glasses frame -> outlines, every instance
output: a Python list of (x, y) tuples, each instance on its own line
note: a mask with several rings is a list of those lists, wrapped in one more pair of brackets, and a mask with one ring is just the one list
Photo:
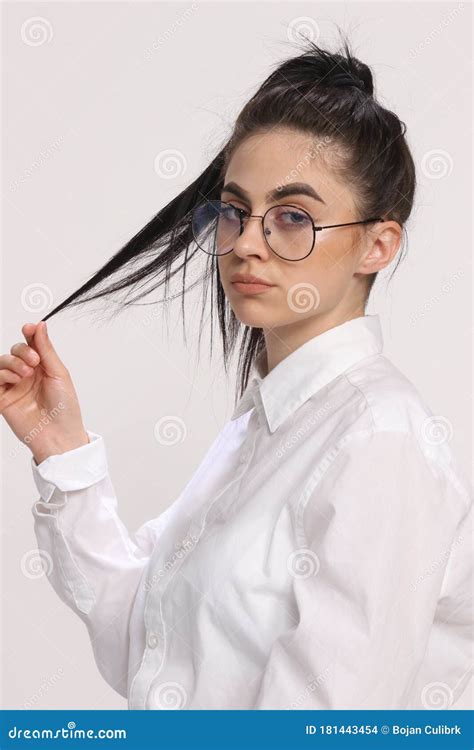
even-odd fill
[[(229, 206), (239, 213), (240, 219), (240, 229), (239, 238), (244, 230), (244, 217), (246, 217), (245, 226), (249, 218), (257, 218), (261, 219), (262, 231), (265, 241), (270, 250), (278, 257), (289, 262), (297, 262), (306, 258), (311, 254), (315, 246), (316, 231), (317, 232), (327, 228), (334, 228), (359, 224), (368, 224), (366, 223), (385, 221), (382, 217), (371, 218), (359, 221), (342, 223), (338, 224), (319, 226), (315, 224), (311, 215), (304, 209), (293, 204), (276, 204), (268, 208), (263, 215), (250, 214), (246, 211), (226, 201), (215, 199), (221, 203)], [(270, 245), (266, 237), (264, 229), (264, 220), (269, 211), (277, 207), (286, 207), (295, 208), (308, 216), (311, 222), (313, 229), (313, 239), (311, 247), (307, 254), (301, 258), (295, 259), (286, 258), (278, 254)], [(223, 253), (209, 253), (202, 248), (194, 236), (195, 242), (202, 251), (211, 256), (218, 257), (228, 254), (234, 250), (234, 247)], [(195, 210), (205, 204), (201, 203), (193, 209), (193, 215)]]

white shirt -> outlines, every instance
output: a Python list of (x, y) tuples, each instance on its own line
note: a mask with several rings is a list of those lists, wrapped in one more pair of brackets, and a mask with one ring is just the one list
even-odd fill
[(383, 343), (379, 315), (364, 315), (335, 327), (307, 341), (267, 373), (265, 351), (256, 362), (247, 389), (194, 475), (169, 509), (130, 535), (117, 514), (117, 500), (108, 470), (103, 437), (88, 430), (91, 443), (30, 465), (41, 498), (33, 506), (37, 542), (53, 565), (49, 579), (57, 594), (86, 622), (98, 668), (107, 682), (128, 699), (129, 709), (387, 709), (450, 708), (468, 685), (472, 662), (472, 497), (468, 483), (449, 449), (445, 418), (433, 415), (413, 385), (382, 352)]

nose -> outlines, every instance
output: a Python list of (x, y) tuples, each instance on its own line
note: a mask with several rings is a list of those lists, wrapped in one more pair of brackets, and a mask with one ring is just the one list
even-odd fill
[[(259, 257), (264, 260), (270, 258), (271, 252), (265, 240), (263, 232), (262, 217), (258, 215), (249, 215), (245, 220), (242, 232), (235, 242), (233, 247), (234, 253), (240, 257), (253, 256)], [(253, 218), (254, 222), (252, 226), (250, 222)]]

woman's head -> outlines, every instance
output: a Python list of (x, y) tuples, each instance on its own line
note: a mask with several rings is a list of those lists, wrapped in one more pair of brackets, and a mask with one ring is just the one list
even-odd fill
[[(229, 302), (237, 318), (245, 325), (277, 332), (281, 327), (307, 325), (309, 318), (328, 318), (335, 323), (363, 314), (371, 280), (379, 270), (389, 263), (399, 246), (401, 226), (391, 219), (381, 223), (351, 224), (371, 218), (368, 213), (361, 212), (354, 187), (348, 176), (349, 168), (340, 170), (341, 148), (328, 137), (308, 134), (296, 129), (278, 125), (271, 129), (259, 131), (246, 137), (233, 151), (225, 172), (221, 197), (223, 201), (219, 250), (226, 253), (218, 256), (220, 278)], [(253, 275), (272, 285), (263, 292), (249, 293), (249, 288), (233, 283), (235, 274)], [(232, 206), (256, 217), (244, 224)], [(256, 216), (265, 216), (264, 225)]]
[[(362, 313), (378, 271), (387, 266), (398, 251), (402, 232), (412, 209), (415, 187), (415, 168), (405, 137), (405, 124), (374, 99), (371, 70), (352, 55), (345, 39), (341, 53), (328, 52), (309, 40), (307, 50), (276, 67), (240, 112), (230, 138), (202, 174), (164, 208), (80, 288), (45, 316), (46, 320), (61, 309), (139, 286), (139, 294), (122, 303), (126, 307), (164, 284), (166, 302), (171, 279), (181, 272), (183, 305), (185, 292), (202, 283), (203, 296), (202, 323), (209, 289), (211, 293), (211, 354), (214, 304), (221, 334), (225, 368), (239, 339), (240, 394), (245, 388), (254, 358), (265, 346), (265, 331), (287, 325), (300, 325), (310, 317), (326, 315), (337, 323)], [(275, 223), (264, 237), (261, 218), (247, 218), (231, 252), (218, 256), (205, 254), (197, 243), (192, 211), (201, 204), (221, 200), (250, 214), (262, 216), (271, 205), (292, 205), (296, 213), (288, 215), (279, 214), (279, 220), (297, 222), (307, 215), (317, 227), (363, 221), (377, 216), (385, 221), (316, 230), (313, 251), (297, 263), (274, 254), (268, 245), (276, 242)], [(251, 273), (269, 280), (275, 286), (260, 295), (244, 295), (232, 283), (234, 273)], [(321, 198), (283, 192), (292, 183), (303, 183)], [(197, 263), (202, 276), (186, 287), (191, 267)]]
[[(225, 153), (221, 199), (254, 214), (263, 215), (270, 205), (264, 198), (269, 191), (295, 182), (309, 184), (322, 199), (294, 194), (269, 202), (295, 204), (309, 213), (315, 225), (324, 226), (382, 217), (384, 222), (325, 229), (315, 233), (315, 244), (310, 255), (297, 262), (283, 260), (268, 248), (259, 220), (251, 220), (235, 245), (234, 251), (219, 258), (221, 279), (236, 316), (246, 325), (259, 328), (276, 327), (311, 317), (330, 314), (334, 321), (363, 313), (378, 271), (388, 265), (398, 250), (403, 229), (412, 209), (415, 186), (414, 164), (404, 137), (405, 126), (395, 115), (374, 100), (372, 75), (369, 68), (351, 55), (348, 43), (344, 41), (342, 53), (331, 53), (310, 42), (308, 50), (278, 66), (241, 111)], [(229, 279), (238, 272), (254, 274), (276, 284), (267, 292), (255, 296), (237, 292)], [(242, 193), (225, 189), (229, 183), (236, 183), (249, 197), (242, 202)], [(297, 213), (292, 220), (300, 223), (304, 220)]]

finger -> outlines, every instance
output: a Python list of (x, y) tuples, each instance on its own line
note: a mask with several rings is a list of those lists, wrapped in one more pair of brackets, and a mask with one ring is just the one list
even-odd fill
[[(10, 350), (11, 354), (12, 354), (21, 359), (28, 365), (32, 367), (36, 366), (39, 363), (40, 359), (39, 355), (34, 349), (23, 342), (18, 342), (13, 345)], [(1, 356), (0, 359), (1, 362)]]
[(0, 372), (0, 385), (8, 383), (15, 384), (21, 382), (22, 378), (16, 373), (10, 370), (6, 369), (2, 369)]
[(2, 355), (0, 358), (0, 369), (7, 369), (11, 370), (21, 376), (29, 376), (34, 374), (34, 367), (30, 367), (24, 360), (19, 357), (12, 355)]
[(27, 342), (30, 346), (34, 347), (34, 334), (36, 330), (37, 324), (31, 323), (25, 323), (22, 327), (22, 332)]
[(49, 337), (45, 321), (40, 321), (36, 326), (32, 343), (34, 347), (39, 355), (41, 360), (41, 364), (47, 375), (54, 377), (62, 377), (66, 374), (66, 369), (62, 361), (58, 355)]

